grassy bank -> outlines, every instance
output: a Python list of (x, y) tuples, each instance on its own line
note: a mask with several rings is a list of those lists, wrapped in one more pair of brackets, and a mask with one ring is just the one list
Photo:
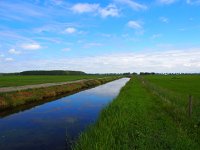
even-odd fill
[(39, 84), (48, 83), (64, 82), (77, 80), (86, 79), (96, 79), (101, 77), (105, 77), (106, 76), (94, 75), (53, 75), (31, 75), (27, 76), (23, 75), (24, 76), (11, 75), (13, 76), (0, 76), (0, 87), (18, 86), (29, 85)]
[[(73, 148), (77, 150), (87, 149), (90, 150), (99, 149), (103, 150), (112, 149), (200, 149), (200, 130), (198, 125), (194, 123), (192, 119), (186, 116), (176, 112), (167, 101), (165, 101), (151, 91), (142, 81), (137, 78), (132, 78), (127, 84), (121, 91), (118, 97), (106, 108), (102, 112), (98, 121), (93, 125), (84, 133), (80, 137), (77, 143)], [(176, 119), (178, 118), (182, 118), (182, 121)]]
[(62, 85), (49, 87), (36, 89), (32, 89), (14, 92), (4, 93), (0, 93), (0, 110), (2, 110), (15, 107), (17, 106), (26, 104), (32, 102), (45, 100), (45, 99), (60, 95), (70, 93), (75, 91), (79, 91), (85, 89), (99, 85), (119, 78), (120, 77), (106, 77), (108, 78), (91, 79), (93, 80), (82, 81), (75, 83), (71, 83), (66, 85)]

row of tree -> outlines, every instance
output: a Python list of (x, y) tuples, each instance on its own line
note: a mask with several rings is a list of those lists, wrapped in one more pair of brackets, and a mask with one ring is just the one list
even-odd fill
[[(109, 73), (99, 74), (101, 73), (88, 74), (82, 71), (78, 71), (64, 70), (34, 70), (32, 71), (26, 71), (14, 73), (0, 73), (0, 75), (87, 75), (85, 74), (90, 75), (102, 75), (106, 76), (105, 75), (109, 76), (111, 75), (122, 76), (120, 75), (126, 76), (137, 75), (139, 74), (135, 72), (131, 73), (130, 72), (120, 73)], [(147, 72), (140, 72), (139, 75), (186, 75), (193, 74), (200, 75), (200, 73), (163, 73)]]
[(200, 75), (200, 73), (162, 73), (148, 72), (140, 72), (140, 75)]
[(32, 71), (26, 71), (15, 73), (1, 73), (1, 75), (84, 75), (87, 73), (80, 71), (72, 71), (66, 70), (68, 71), (62, 70), (47, 70), (49, 71), (45, 70), (34, 70)]

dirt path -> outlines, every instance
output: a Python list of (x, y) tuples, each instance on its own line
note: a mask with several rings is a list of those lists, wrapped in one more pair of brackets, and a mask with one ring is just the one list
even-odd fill
[(24, 90), (31, 89), (40, 88), (54, 86), (67, 84), (80, 82), (83, 81), (92, 80), (90, 79), (84, 79), (82, 80), (70, 81), (66, 82), (52, 83), (39, 84), (33, 85), (18, 86), (14, 87), (8, 87), (0, 88), (0, 93), (11, 92)]

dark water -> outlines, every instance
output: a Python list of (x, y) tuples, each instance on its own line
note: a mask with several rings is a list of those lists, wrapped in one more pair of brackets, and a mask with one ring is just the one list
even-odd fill
[(130, 79), (126, 78), (123, 78), (91, 89), (83, 91), (73, 95), (64, 97), (56, 100), (57, 101), (50, 102), (37, 106), (31, 108), (27, 110), (16, 113), (0, 118), (0, 150), (62, 150), (69, 149), (70, 146), (76, 139), (83, 130), (91, 124), (94, 123), (103, 107), (113, 100), (118, 94), (120, 90), (126, 83)]

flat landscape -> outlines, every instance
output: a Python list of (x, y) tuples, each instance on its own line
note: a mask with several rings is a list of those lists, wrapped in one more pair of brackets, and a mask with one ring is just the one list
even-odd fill
[(200, 0), (0, 0), (0, 150), (200, 150), (200, 24)]
[(12, 75), (10, 76), (0, 76), (0, 88), (3, 87), (17, 86), (30, 85), (41, 84), (46, 83), (50, 83), (63, 82), (79, 80), (84, 79), (93, 79), (102, 77), (106, 77), (105, 76), (91, 75), (31, 75), (23, 76), (25, 75), (18, 76)]
[[(199, 93), (200, 85), (200, 75), (194, 75), (154, 75), (152, 76), (145, 76), (133, 77), (121, 91), (118, 97), (107, 107), (103, 110), (99, 118), (99, 120), (84, 133), (80, 137), (78, 144), (73, 148), (78, 149), (99, 149), (100, 146), (103, 149), (167, 149), (199, 149), (200, 145), (200, 122), (199, 118), (200, 114), (199, 104), (200, 100), (199, 98), (200, 92)], [(193, 108), (193, 112), (191, 117), (188, 116), (188, 101), (187, 96), (190, 94), (194, 95)]]
[[(164, 75), (156, 74), (154, 75), (133, 75), (128, 77), (132, 78), (128, 81), (123, 81), (125, 86), (121, 89), (112, 102), (111, 102), (100, 111), (100, 109), (95, 122), (89, 124), (78, 134), (69, 134), (68, 137), (67, 143), (68, 148), (77, 150), (88, 149), (153, 149), (198, 149), (200, 146), (200, 122), (199, 118), (200, 114), (200, 75)], [(84, 75), (48, 76), (39, 75), (41, 76), (2, 76), (1, 78), (16, 80), (14, 86), (42, 83), (68, 81), (84, 79), (94, 79), (90, 81), (81, 81), (67, 85), (59, 85), (55, 86), (29, 90), (23, 90), (18, 92), (4, 93), (0, 94), (1, 105), (4, 105), (10, 108), (26, 104), (30, 104), (39, 100), (41, 102), (47, 98), (56, 96), (55, 93), (63, 93), (80, 89), (88, 88), (108, 82), (121, 78), (126, 76)], [(119, 88), (116, 83), (115, 87), (110, 87), (106, 90), (93, 92), (91, 94), (99, 93), (108, 91), (116, 87)], [(11, 81), (7, 80), (3, 85), (5, 86), (13, 85)], [(98, 95), (95, 99), (104, 99), (105, 95), (103, 96)], [(53, 102), (49, 102), (40, 107), (44, 107), (50, 103), (55, 103)], [(74, 126), (73, 130), (78, 130), (79, 127)], [(32, 109), (37, 112), (39, 111), (36, 108)], [(90, 111), (87, 107), (83, 110)], [(91, 102), (86, 105), (92, 105), (93, 102)], [(96, 105), (97, 101), (95, 101), (93, 105)], [(13, 143), (13, 147), (18, 146)], [(11, 113), (2, 113), (6, 115)], [(85, 105), (77, 105), (81, 107)], [(62, 105), (63, 108), (66, 104)]]

